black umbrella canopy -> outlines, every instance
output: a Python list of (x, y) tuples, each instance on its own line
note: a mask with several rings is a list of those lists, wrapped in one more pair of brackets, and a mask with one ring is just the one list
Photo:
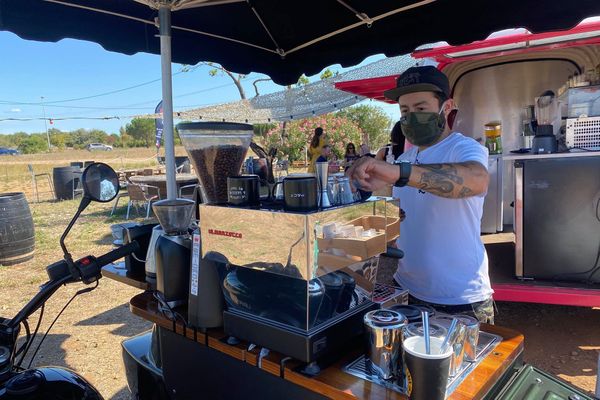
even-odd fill
[(483, 39), (492, 32), (507, 28), (523, 27), (533, 32), (538, 32), (571, 28), (586, 17), (600, 15), (600, 0), (496, 0), (302, 0), (4, 0), (0, 0), (0, 30), (10, 31), (25, 39), (44, 41), (56, 41), (66, 38), (82, 39), (98, 43), (108, 50), (126, 54), (141, 52), (160, 54), (157, 24), (157, 6), (170, 3), (172, 10), (172, 61), (190, 65), (204, 60), (222, 64), (227, 69), (241, 73), (258, 72), (267, 74), (278, 84), (295, 83), (302, 73), (313, 75), (326, 66), (338, 63), (347, 66), (358, 64), (369, 55), (381, 53), (391, 56), (409, 53), (422, 44), (445, 41), (456, 45)]

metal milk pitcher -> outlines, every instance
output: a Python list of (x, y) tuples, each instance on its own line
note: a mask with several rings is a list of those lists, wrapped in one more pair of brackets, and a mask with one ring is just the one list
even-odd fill
[(402, 370), (401, 366), (402, 360), (402, 328), (408, 324), (408, 319), (402, 314), (393, 310), (382, 309), (372, 311), (366, 314), (363, 319), (364, 323), (367, 348), (366, 361), (367, 371), (384, 379), (391, 379), (398, 376)]

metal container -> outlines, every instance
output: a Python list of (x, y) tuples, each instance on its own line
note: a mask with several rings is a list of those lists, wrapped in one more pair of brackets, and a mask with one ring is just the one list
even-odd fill
[[(452, 343), (453, 351), (450, 366), (450, 376), (452, 377), (457, 375), (460, 371), (464, 357), (466, 333), (466, 326), (456, 317), (459, 321), (453, 333), (448, 342)], [(446, 330), (450, 327), (452, 320), (456, 316), (440, 314), (432, 318), (432, 322), (438, 325), (443, 326)]]
[(478, 320), (474, 317), (466, 315), (457, 315), (456, 317), (465, 327), (465, 335), (464, 356), (465, 360), (470, 361), (475, 361), (477, 353), (477, 348), (479, 336), (480, 324)]
[(355, 200), (351, 190), (349, 179), (348, 177), (341, 177), (337, 179), (338, 184), (339, 184), (337, 193), (333, 195), (337, 200), (334, 204), (339, 204), (346, 205), (355, 202)]
[[(423, 326), (422, 322), (414, 322), (407, 324), (403, 330), (403, 340), (409, 337), (418, 336), (423, 336)], [(440, 325), (436, 323), (429, 323), (429, 329), (430, 337), (445, 338), (447, 333), (447, 329)]]
[(188, 228), (191, 224), (195, 203), (193, 200), (178, 198), (170, 200), (169, 199), (158, 201), (152, 204), (152, 208), (164, 232), (169, 235), (174, 235), (187, 233)]
[(401, 355), (402, 343), (402, 328), (408, 324), (408, 319), (400, 313), (392, 310), (382, 309), (372, 311), (365, 314), (364, 319), (365, 334), (367, 346), (367, 352), (366, 356), (367, 370), (386, 380), (397, 377), (399, 372), (402, 371), (401, 365), (402, 359)]

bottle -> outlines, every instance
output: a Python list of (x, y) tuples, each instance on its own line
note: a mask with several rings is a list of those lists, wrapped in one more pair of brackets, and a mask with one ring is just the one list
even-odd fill
[(502, 131), (500, 122), (490, 122), (485, 125), (485, 135), (486, 139), (485, 144), (489, 151), (489, 154), (502, 154), (502, 148), (501, 133)]

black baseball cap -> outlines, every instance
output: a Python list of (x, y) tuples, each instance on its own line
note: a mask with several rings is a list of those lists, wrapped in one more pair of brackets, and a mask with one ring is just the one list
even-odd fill
[(384, 91), (384, 96), (389, 99), (397, 101), (399, 97), (405, 94), (417, 92), (423, 92), (430, 91), (443, 93), (446, 97), (450, 97), (450, 90), (449, 81), (446, 75), (435, 67), (431, 66), (421, 66), (417, 67), (412, 67), (403, 72), (396, 80), (396, 88)]

